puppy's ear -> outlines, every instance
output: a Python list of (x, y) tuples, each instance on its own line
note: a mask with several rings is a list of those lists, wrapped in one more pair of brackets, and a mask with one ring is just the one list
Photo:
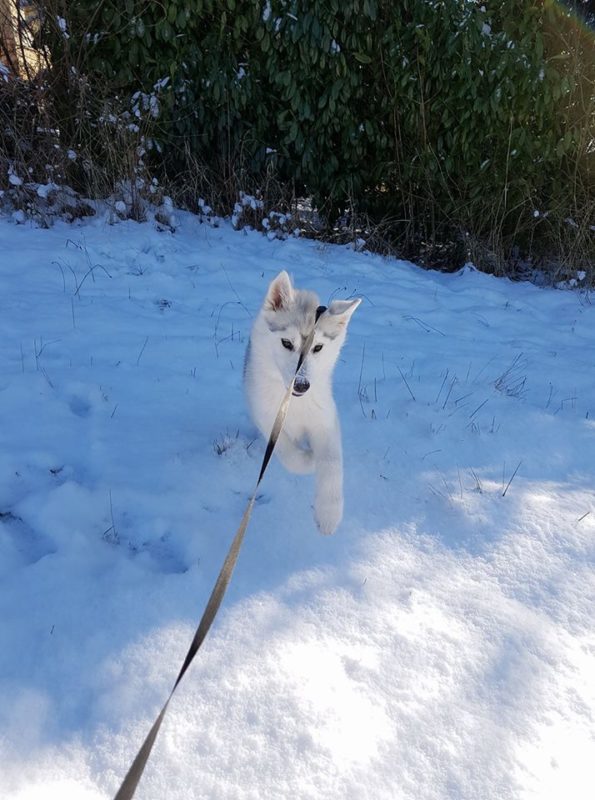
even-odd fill
[(286, 271), (281, 271), (269, 286), (264, 303), (265, 310), (277, 311), (288, 308), (293, 300), (294, 294), (290, 278)]
[(357, 298), (353, 300), (333, 300), (328, 309), (329, 314), (335, 323), (339, 325), (347, 325), (352, 315), (361, 302), (361, 299)]

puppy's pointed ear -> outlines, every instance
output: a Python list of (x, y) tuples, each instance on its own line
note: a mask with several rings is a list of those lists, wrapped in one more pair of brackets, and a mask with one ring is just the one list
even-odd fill
[(294, 294), (290, 277), (286, 271), (281, 271), (269, 286), (264, 305), (265, 309), (276, 311), (288, 308), (293, 300)]
[(361, 302), (361, 299), (357, 298), (353, 300), (336, 300), (332, 301), (328, 309), (329, 314), (331, 315), (336, 324), (343, 325), (347, 325), (352, 315)]

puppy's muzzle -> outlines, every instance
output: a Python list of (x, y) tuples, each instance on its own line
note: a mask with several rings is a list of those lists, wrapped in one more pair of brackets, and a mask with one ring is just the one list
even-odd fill
[(310, 384), (308, 380), (303, 377), (299, 376), (296, 377), (293, 389), (293, 395), (297, 397), (302, 396), (310, 388)]

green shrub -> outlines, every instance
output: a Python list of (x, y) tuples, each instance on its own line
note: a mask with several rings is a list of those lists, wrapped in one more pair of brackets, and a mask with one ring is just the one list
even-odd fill
[[(131, 0), (71, 0), (60, 13), (54, 7), (46, 16), (46, 30), (56, 71), (61, 69), (65, 88), (76, 74), (88, 81), (89, 97), (104, 110), (107, 100), (151, 122), (145, 138), (155, 165), (172, 176), (187, 175), (197, 164), (228, 212), (241, 189), (254, 192), (268, 176), (291, 186), (294, 193), (312, 195), (331, 223), (346, 208), (383, 223), (386, 234), (405, 254), (456, 267), (469, 256), (493, 269), (513, 258), (565, 255), (570, 249), (587, 257), (593, 246), (595, 127), (593, 37), (553, 0), (506, 0), (484, 4), (470, 0), (168, 0), (158, 4)], [(55, 21), (61, 13), (68, 21), (68, 38)], [(70, 128), (76, 138), (80, 116)]]

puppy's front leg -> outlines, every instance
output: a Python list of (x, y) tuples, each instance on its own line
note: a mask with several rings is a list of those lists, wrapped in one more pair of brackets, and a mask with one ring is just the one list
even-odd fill
[(291, 472), (301, 474), (308, 474), (313, 472), (315, 468), (314, 458), (312, 450), (308, 450), (301, 447), (283, 431), (282, 431), (277, 442), (275, 452), (286, 469)]
[(314, 457), (316, 468), (316, 490), (314, 508), (315, 520), (321, 533), (328, 535), (334, 532), (342, 519), (343, 511), (343, 478), (342, 451), (339, 424), (336, 420), (331, 430), (327, 431), (325, 435), (315, 440)]

